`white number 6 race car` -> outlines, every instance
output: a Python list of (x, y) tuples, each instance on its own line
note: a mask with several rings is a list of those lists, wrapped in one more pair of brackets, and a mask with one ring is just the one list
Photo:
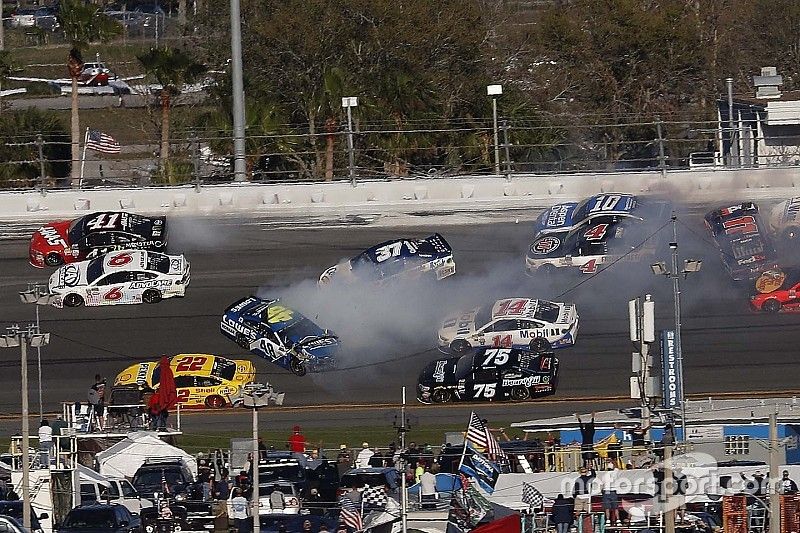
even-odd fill
[(155, 252), (138, 250), (125, 250), (110, 253), (91, 260), (64, 265), (54, 272), (49, 281), (49, 291), (54, 297), (51, 302), (54, 307), (70, 307), (149, 303), (156, 303), (165, 298), (176, 297), (183, 297), (190, 278), (189, 263), (183, 255), (175, 256)]

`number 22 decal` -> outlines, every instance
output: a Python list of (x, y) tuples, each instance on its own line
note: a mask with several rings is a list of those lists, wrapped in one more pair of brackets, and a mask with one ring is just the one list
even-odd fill
[(200, 371), (208, 358), (201, 356), (197, 357), (189, 357), (182, 359), (176, 367), (176, 371), (183, 372), (193, 372)]

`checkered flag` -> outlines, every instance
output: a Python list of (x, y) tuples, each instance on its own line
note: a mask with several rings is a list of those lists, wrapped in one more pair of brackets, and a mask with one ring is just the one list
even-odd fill
[(524, 482), (522, 489), (522, 501), (532, 508), (543, 508), (544, 498), (541, 492), (531, 483)]
[(383, 486), (377, 486), (373, 487), (366, 487), (362, 493), (361, 499), (362, 509), (362, 515), (365, 510), (380, 509), (385, 509), (387, 504), (388, 497)]

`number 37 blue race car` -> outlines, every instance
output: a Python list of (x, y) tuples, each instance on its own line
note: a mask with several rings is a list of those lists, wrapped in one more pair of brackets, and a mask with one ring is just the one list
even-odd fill
[(284, 305), (277, 299), (264, 299), (253, 296), (249, 296), (236, 302), (226, 309), (220, 324), (221, 333), (246, 350), (300, 376), (305, 375), (307, 371), (318, 372), (334, 368), (335, 362), (334, 356), (340, 345), (338, 337), (331, 331), (321, 328), (302, 314)]

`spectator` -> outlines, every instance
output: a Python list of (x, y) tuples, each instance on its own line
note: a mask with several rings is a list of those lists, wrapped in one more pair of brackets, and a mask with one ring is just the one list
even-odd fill
[(293, 432), (288, 440), (289, 448), (291, 452), (300, 453), (305, 453), (306, 449), (306, 441), (305, 437), (301, 434), (301, 428), (298, 424), (293, 427)]
[(92, 410), (90, 417), (96, 423), (99, 430), (102, 430), (104, 426), (105, 404), (105, 396), (106, 380), (99, 374), (95, 374), (95, 383), (89, 388), (88, 395), (88, 401), (91, 406)]
[(631, 436), (631, 444), (633, 448), (643, 449), (646, 445), (646, 441), (645, 439), (647, 432), (651, 426), (642, 427), (641, 423), (637, 423), (632, 429), (626, 430), (626, 433)]
[(198, 452), (197, 457), (198, 472), (197, 477), (198, 481), (205, 483), (209, 478), (211, 471), (209, 463), (203, 452)]
[[(53, 437), (58, 437), (62, 436), (62, 431), (68, 427), (67, 423), (63, 419), (62, 415), (58, 415), (56, 419), (51, 423), (52, 433)], [(58, 441), (59, 446), (58, 446), (61, 451), (69, 451), (69, 443), (68, 439), (55, 439), (55, 441)], [(68, 465), (59, 465), (63, 467)], [(56, 457), (58, 457), (56, 452)]]
[(426, 495), (435, 497), (436, 491), (436, 476), (431, 472), (429, 468), (425, 467), (423, 472), (420, 478), (420, 487), (422, 498), (424, 499)]
[(40, 468), (50, 468), (50, 460), (52, 444), (52, 429), (46, 419), (43, 419), (40, 424), (40, 427), (38, 432), (40, 456)]
[(420, 457), (421, 452), (417, 446), (415, 442), (411, 442), (408, 447), (406, 451), (406, 456), (408, 463), (411, 468), (415, 470)]
[(396, 446), (394, 442), (391, 442), (388, 447), (388, 451), (384, 456), (384, 465), (388, 467), (394, 467), (396, 464), (395, 456), (398, 454)]
[(220, 479), (214, 481), (214, 493), (217, 494), (216, 499), (221, 500), (227, 500), (230, 494), (230, 480), (228, 479), (228, 475), (227, 470), (223, 468), (220, 474)]
[(665, 453), (664, 449), (668, 446), (673, 447), (676, 441), (674, 431), (673, 424), (667, 423), (664, 428), (664, 430), (659, 446), (658, 450), (656, 450), (656, 455), (661, 458), (663, 458)]
[(369, 460), (369, 466), (371, 467), (380, 468), (385, 466), (384, 457), (378, 449), (372, 456)]
[(602, 505), (606, 518), (607, 524), (612, 525), (621, 525), (618, 514), (619, 502), (617, 491), (617, 481), (619, 470), (614, 462), (609, 461), (607, 465), (608, 470), (603, 473), (600, 480), (602, 493)]
[(417, 463), (417, 466), (414, 472), (414, 483), (420, 483), (421, 478), (425, 471), (426, 471), (427, 467), (426, 463), (421, 460)]
[(261, 437), (259, 437), (258, 440), (258, 444), (259, 460), (265, 460), (267, 455), (267, 449)]
[(349, 470), (352, 466), (352, 457), (350, 452), (348, 449), (346, 444), (340, 444), (340, 450), (337, 456), (337, 469), (340, 477)]
[(745, 491), (749, 494), (761, 497), (766, 496), (766, 489), (765, 476), (758, 470), (753, 473), (752, 478), (748, 478), (744, 473), (740, 473), (740, 476), (745, 484)]
[(582, 454), (582, 458), (586, 467), (591, 467), (595, 456), (594, 447), (595, 425), (595, 414), (593, 411), (591, 417), (591, 421), (584, 424), (580, 417), (576, 413), (575, 415), (578, 421), (582, 441), (581, 446)]
[(243, 497), (241, 489), (238, 488), (234, 490), (234, 497), (231, 501), (232, 518), (234, 518), (235, 526), (238, 532), (239, 533), (247, 533), (250, 531), (249, 508), (249, 501)]
[(552, 505), (552, 519), (556, 526), (557, 533), (568, 533), (572, 523), (574, 520), (574, 504), (572, 500), (564, 497), (563, 494), (559, 494)]
[(370, 466), (370, 460), (374, 453), (369, 447), (369, 442), (363, 442), (361, 451), (358, 454), (356, 458), (355, 465), (358, 468), (366, 468)]
[(591, 512), (591, 503), (592, 485), (596, 477), (596, 473), (594, 469), (587, 471), (587, 467), (581, 467), (579, 471), (579, 477), (574, 481), (573, 493), (575, 512), (581, 514)]
[(788, 470), (784, 470), (782, 473), (782, 476), (780, 488), (781, 494), (788, 495), (792, 495), (797, 494), (798, 490), (797, 484), (791, 479), (790, 479)]
[(302, 528), (302, 532), (305, 533), (309, 533), (313, 531), (312, 529), (312, 525), (310, 520), (306, 519), (303, 523)]

